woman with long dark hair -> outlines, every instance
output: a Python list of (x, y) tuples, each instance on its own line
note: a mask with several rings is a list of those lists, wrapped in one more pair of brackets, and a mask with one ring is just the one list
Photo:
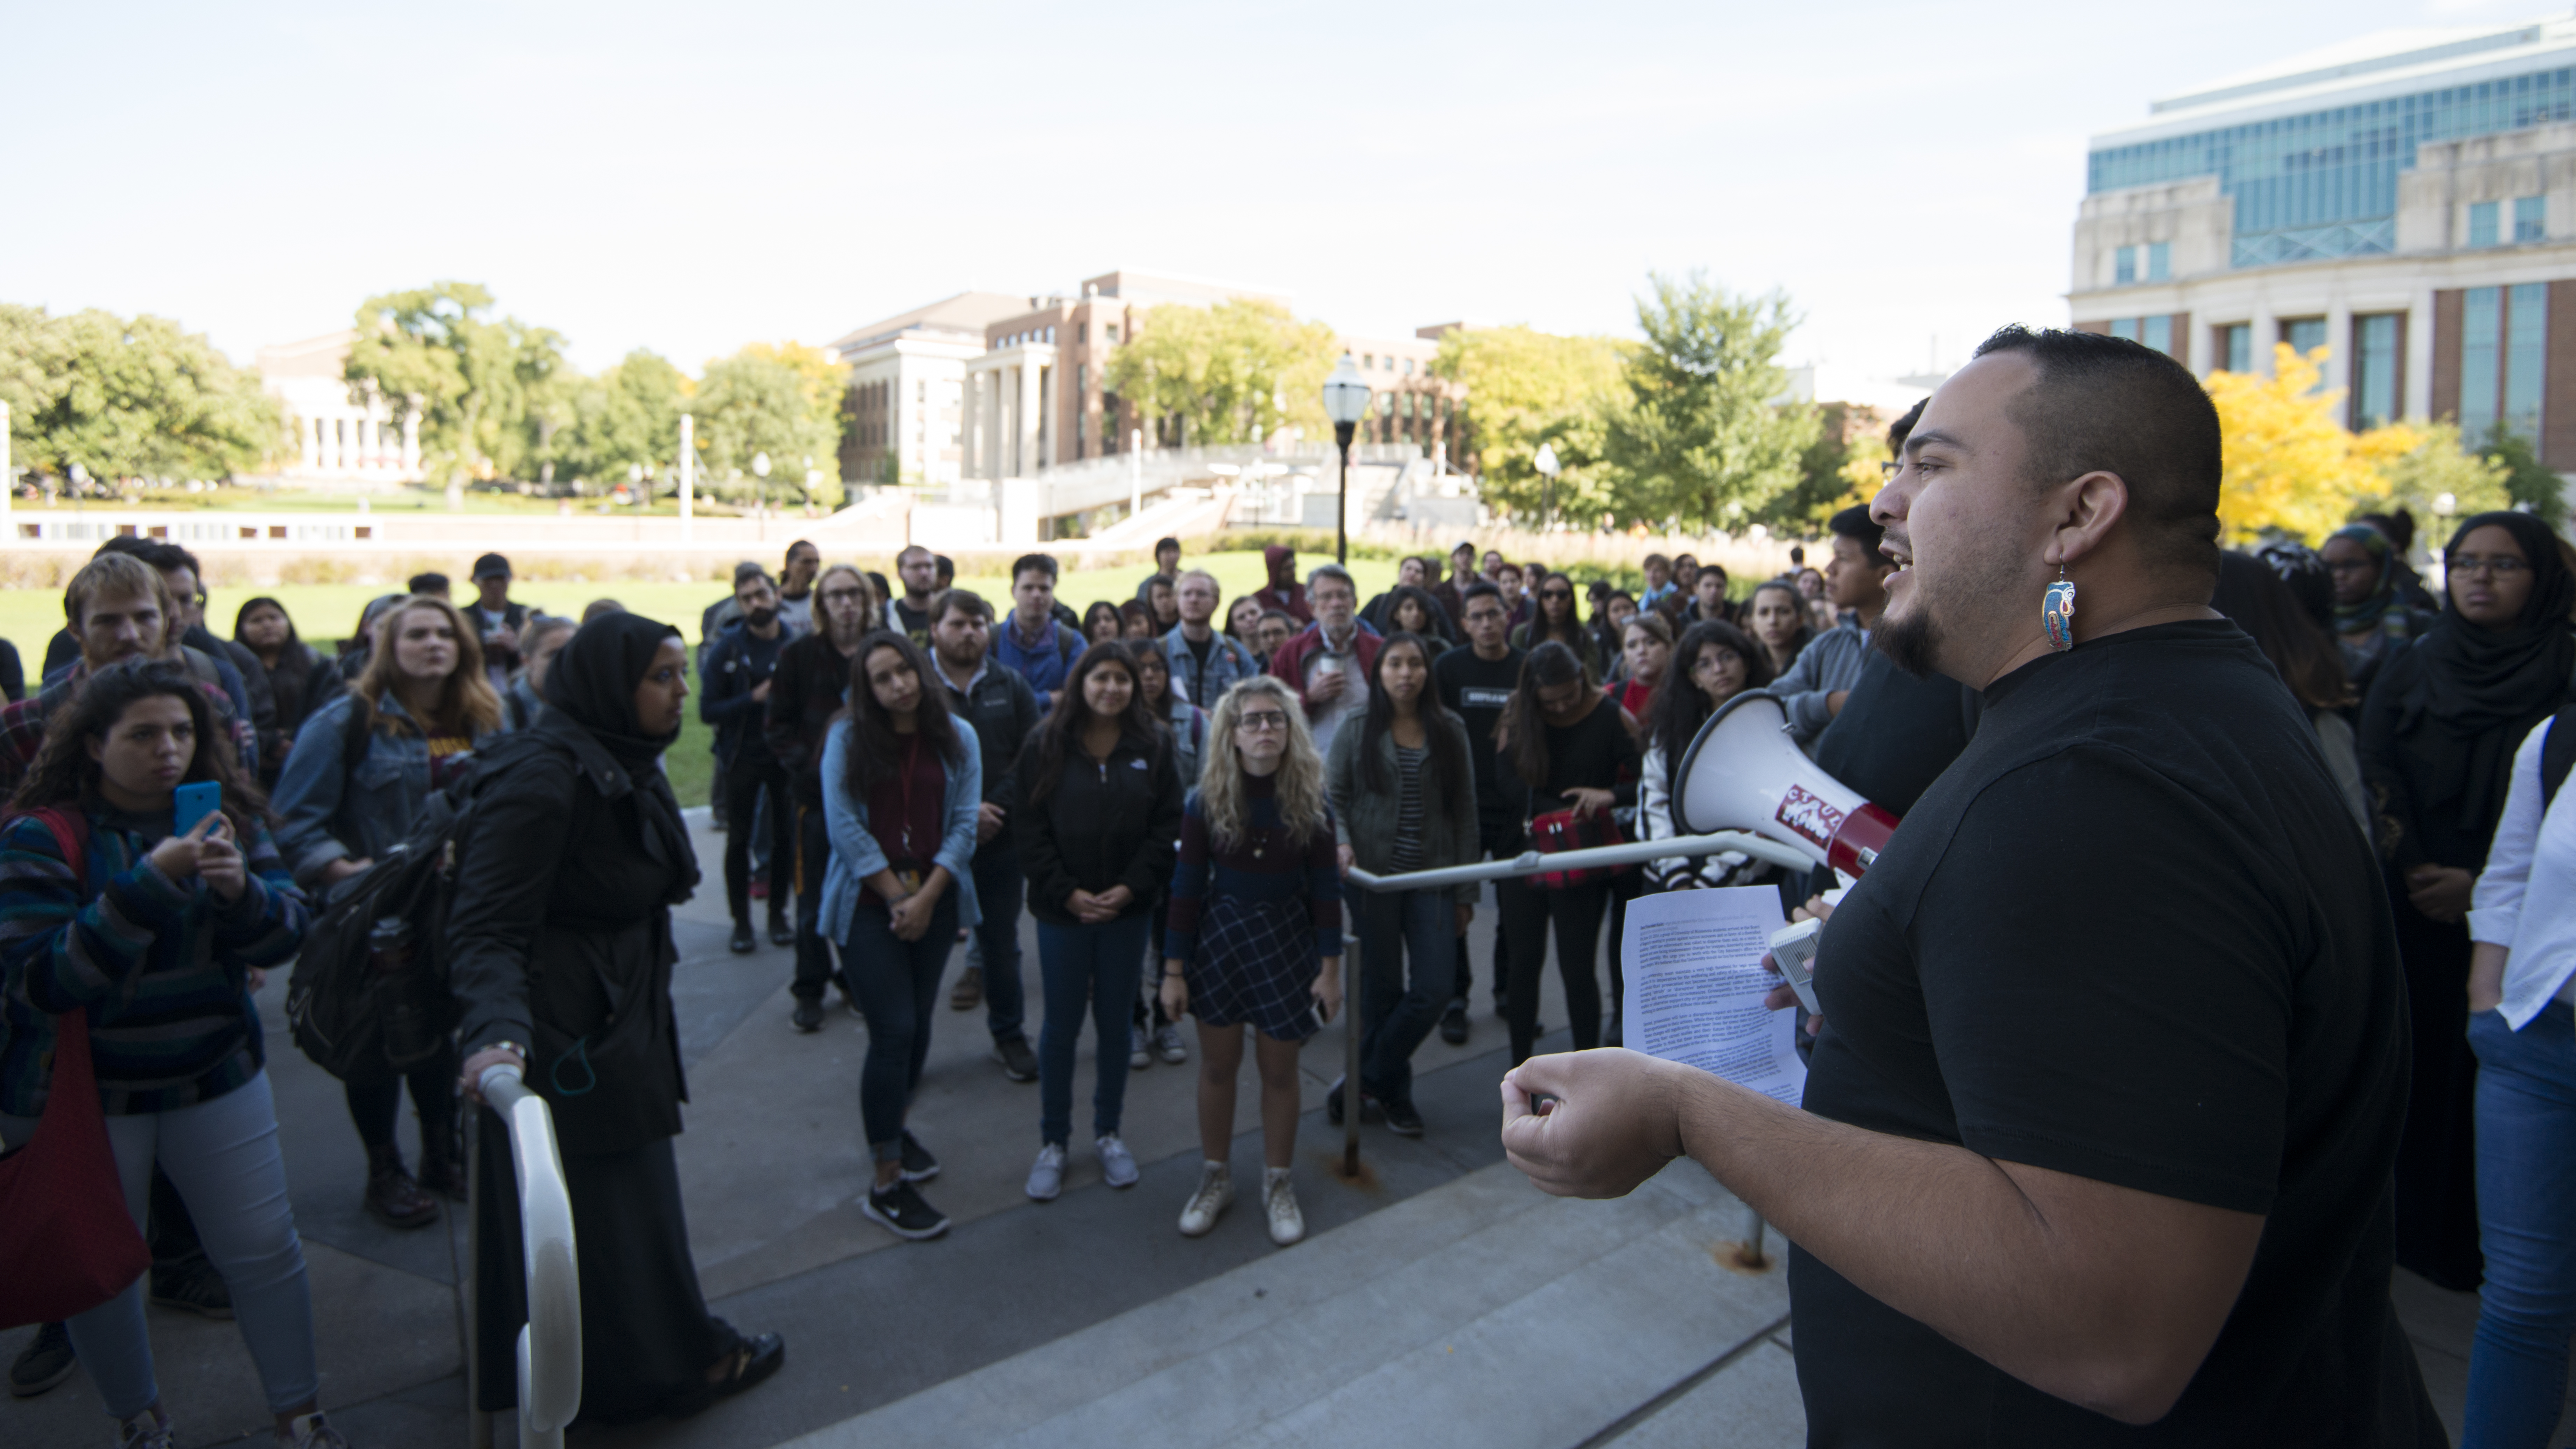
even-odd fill
[[(1389, 874), (1469, 864), (1481, 858), (1469, 739), (1463, 722), (1442, 705), (1430, 681), (1435, 648), (1419, 634), (1399, 632), (1385, 640), (1369, 673), (1369, 696), (1360, 727), (1337, 732), (1325, 768), (1342, 866)], [(1356, 893), (1352, 899), (1362, 947), (1361, 1087), (1365, 1098), (1377, 1104), (1389, 1129), (1416, 1137), (1425, 1129), (1411, 1096), (1412, 1057), (1454, 992), (1455, 941), (1467, 932), (1480, 887), (1469, 885), (1441, 889)], [(1343, 1094), (1338, 1082), (1328, 1098), (1328, 1114), (1338, 1121)]]
[[(1682, 834), (1673, 820), (1668, 779), (1674, 764), (1682, 758), (1714, 711), (1743, 690), (1766, 687), (1771, 681), (1767, 651), (1735, 625), (1706, 620), (1685, 631), (1646, 716), (1646, 750), (1640, 769), (1638, 821), (1642, 839), (1672, 839)], [(1749, 883), (1765, 874), (1759, 863), (1730, 852), (1705, 858), (1673, 857), (1650, 861), (1645, 874), (1656, 889), (1673, 889)]]
[(1603, 675), (1603, 663), (1594, 634), (1580, 623), (1572, 578), (1561, 573), (1546, 573), (1535, 588), (1535, 615), (1512, 630), (1508, 640), (1513, 648), (1533, 652), (1538, 645), (1551, 641), (1561, 643), (1574, 655), (1588, 679), (1599, 681)]
[(2370, 814), (2354, 734), (2344, 715), (2356, 703), (2335, 638), (2304, 606), (2291, 580), (2295, 577), (2329, 600), (2331, 587), (2315, 554), (2294, 544), (2295, 550), (2271, 547), (2258, 556), (2230, 551), (2222, 554), (2219, 579), (2209, 606), (2233, 621), (2254, 639), (2310, 720), (2323, 753), (2357, 825), (2367, 837), (2371, 833)]
[[(346, 1446), (318, 1411), (314, 1324), (304, 1259), (289, 1205), (260, 1021), (252, 999), (260, 972), (293, 960), (308, 916), (272, 839), (259, 787), (239, 774), (228, 737), (203, 690), (183, 667), (141, 658), (97, 671), (57, 714), (0, 830), (0, 1142), (26, 1145), (44, 1113), (65, 1015), (79, 1011), (126, 1211), (142, 1230), (156, 1165), (176, 1189), (225, 1285), (284, 1447)], [(68, 1319), (68, 1335), (126, 1445), (166, 1448), (173, 1439), (158, 1393), (140, 1278), (108, 1301)], [(174, 787), (198, 781), (221, 788), (221, 807), (182, 833), (174, 820)]]
[(1105, 600), (1096, 600), (1086, 608), (1083, 618), (1083, 634), (1086, 642), (1093, 644), (1120, 639), (1124, 629), (1120, 604)]
[[(682, 729), (688, 654), (676, 627), (619, 610), (580, 627), (546, 672), (546, 709), (530, 730), (504, 734), (480, 758), (447, 929), (450, 985), (462, 1009), (463, 1087), (476, 1101), (484, 1071), (512, 1065), (550, 1108), (575, 1228), (584, 1365), (579, 1423), (594, 1425), (694, 1412), (766, 1379), (784, 1359), (777, 1335), (748, 1338), (708, 1311), (691, 1254), (673, 1149), (685, 1093), (671, 992), (675, 948), (670, 911), (692, 895), (700, 877), (689, 833), (660, 761)], [(523, 1250), (509, 1134), (488, 1115), (477, 1134), (477, 1281), (479, 1410), (516, 1405), (515, 1339), (525, 1318)]]
[[(1541, 817), (1562, 812), (1581, 820), (1636, 802), (1637, 746), (1618, 709), (1598, 691), (1575, 653), (1552, 638), (1531, 650), (1496, 730), (1498, 763), (1507, 768), (1525, 835)], [(1551, 926), (1576, 1050), (1599, 1046), (1603, 1011), (1593, 963), (1611, 889), (1606, 879), (1552, 886), (1513, 881), (1499, 892), (1504, 925), (1514, 942), (1537, 943)], [(1532, 1054), (1545, 952), (1534, 946), (1512, 950), (1505, 1005), (1515, 1066)]]
[(1149, 713), (1137, 684), (1137, 651), (1113, 641), (1093, 644), (1076, 662), (1047, 717), (1025, 744), (1017, 774), (1020, 798), (1011, 811), (1036, 923), (1046, 1012), (1040, 1040), (1041, 1146), (1025, 1187), (1030, 1199), (1050, 1201), (1062, 1191), (1070, 1137), (1076, 1049), (1086, 1009), (1096, 1025), (1097, 1043), (1092, 1127), (1103, 1180), (1115, 1189), (1134, 1185), (1139, 1169), (1119, 1134), (1128, 1067), (1119, 1049), (1129, 1044), (1150, 915), (1169, 876), (1183, 808), (1183, 789), (1168, 731)]
[(1160, 984), (1163, 1007), (1173, 1017), (1197, 1015), (1201, 1065), (1196, 1103), (1204, 1165), (1178, 1225), (1186, 1237), (1207, 1233), (1234, 1198), (1229, 1159), (1246, 1026), (1251, 1027), (1261, 1087), (1264, 1162), (1263, 1201), (1270, 1237), (1281, 1247), (1302, 1240), (1305, 1224), (1290, 1181), (1300, 1101), (1298, 1053), (1341, 1005), (1341, 902), (1332, 821), (1319, 760), (1296, 691), (1280, 677), (1261, 675), (1240, 680), (1217, 702), (1199, 783), (1185, 805)]
[[(478, 634), (448, 601), (418, 595), (384, 611), (375, 626), (376, 641), (358, 678), (306, 720), (281, 774), (277, 796), (280, 842), (300, 884), (322, 900), (408, 838), (434, 794), (463, 780), (477, 747), (502, 728), (501, 705), (485, 674)], [(404, 1079), (344, 1082), (346, 1105), (369, 1159), (363, 1202), (366, 1212), (391, 1228), (422, 1228), (439, 1216), (433, 1193), (463, 1202), (467, 1186), (455, 1105), (456, 1061), (444, 1048), (407, 1075), (421, 1138), (418, 1176), (407, 1171), (396, 1136)]]
[(1757, 586), (1747, 603), (1745, 617), (1748, 632), (1764, 650), (1767, 677), (1776, 678), (1785, 673), (1815, 635), (1809, 623), (1806, 600), (1794, 581), (1774, 578)]
[(1401, 632), (1412, 633), (1424, 638), (1435, 654), (1459, 643), (1446, 612), (1429, 590), (1413, 585), (1402, 585), (1394, 589), (1386, 610), (1390, 634)]
[(257, 596), (247, 600), (237, 613), (234, 640), (250, 651), (265, 674), (275, 706), (274, 727), (260, 738), (260, 785), (273, 791), (299, 727), (312, 711), (340, 689), (342, 681), (333, 663), (299, 639), (294, 623), (282, 604), (270, 596)]
[(1673, 635), (1670, 622), (1659, 614), (1632, 614), (1620, 633), (1620, 683), (1604, 686), (1625, 713), (1642, 728), (1656, 689), (1669, 670), (1673, 648)]
[(844, 715), (830, 728), (821, 769), (831, 853), (821, 910), (823, 926), (840, 945), (844, 974), (867, 1023), (869, 1043), (861, 1075), (861, 1110), (876, 1175), (862, 1211), (900, 1237), (917, 1240), (939, 1236), (949, 1222), (922, 1198), (915, 1185), (938, 1174), (938, 1162), (904, 1125), (926, 1063), (936, 991), (957, 931), (980, 923), (971, 870), (981, 800), (980, 755), (971, 725), (953, 715), (921, 649), (903, 635), (881, 631), (862, 640), (853, 661)]
[(2390, 891), (2412, 1008), (2414, 1060), (2407, 1121), (2396, 1164), (2396, 1255), (2398, 1263), (2448, 1288), (2473, 1289), (2481, 1276), (2471, 1143), (2476, 1062), (2465, 1041), (2470, 938), (2463, 922), (2507, 795), (2515, 750), (2531, 730), (2570, 699), (2576, 652), (2568, 621), (2576, 584), (2549, 529), (2528, 514), (2493, 511), (2463, 521), (2445, 549), (2447, 604), (2430, 630), (2383, 665), (2362, 709), (2362, 767), (2382, 807), (2383, 851), (2390, 863)]

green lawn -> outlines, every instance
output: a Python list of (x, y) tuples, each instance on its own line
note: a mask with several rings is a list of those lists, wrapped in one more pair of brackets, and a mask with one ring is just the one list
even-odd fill
[[(631, 611), (674, 623), (695, 644), (701, 612), (725, 593), (715, 583), (620, 580), (594, 584), (528, 580), (514, 586), (513, 598), (549, 612), (576, 615), (594, 598), (615, 598)], [(350, 584), (220, 586), (211, 590), (208, 627), (229, 638), (237, 612), (250, 597), (266, 595), (283, 603), (303, 638), (328, 652), (354, 625), (367, 602), (385, 590), (379, 586)], [(31, 677), (39, 668), (48, 640), (62, 625), (61, 594), (56, 590), (0, 589), (0, 637), (14, 642)], [(706, 803), (712, 770), (712, 732), (689, 709), (682, 739), (669, 754), (670, 775), (684, 805)], [(1071, 572), (1061, 581), (1060, 598), (1079, 613), (1096, 599), (1127, 600), (1150, 567), (1132, 566)], [(1259, 553), (1218, 553), (1185, 560), (1185, 567), (1205, 567), (1219, 579), (1225, 600), (1260, 586), (1265, 576)], [(1350, 566), (1364, 600), (1392, 585), (1396, 565), (1391, 560), (1354, 559)], [(1003, 609), (1009, 607), (1006, 581), (997, 575), (967, 575), (958, 581)], [(1318, 554), (1300, 559), (1308, 568), (1322, 559)]]

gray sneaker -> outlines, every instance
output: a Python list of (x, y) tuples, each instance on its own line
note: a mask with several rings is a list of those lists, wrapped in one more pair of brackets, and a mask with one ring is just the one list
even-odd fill
[(1049, 1143), (1042, 1145), (1027, 1179), (1025, 1193), (1031, 1200), (1043, 1202), (1055, 1200), (1061, 1193), (1067, 1151), (1064, 1146)]
[[(1132, 1155), (1119, 1136), (1113, 1133), (1099, 1137), (1096, 1141), (1096, 1149), (1103, 1172), (1104, 1180), (1110, 1187), (1123, 1189), (1135, 1185), (1141, 1175)], [(1056, 1149), (1061, 1160), (1062, 1149)]]
[(1144, 1070), (1151, 1065), (1152, 1057), (1146, 1032), (1142, 1029), (1131, 1027), (1129, 1062), (1131, 1070)]
[(1166, 1064), (1177, 1065), (1185, 1063), (1187, 1059), (1187, 1050), (1176, 1024), (1167, 1024), (1154, 1030), (1153, 1037), (1154, 1049)]

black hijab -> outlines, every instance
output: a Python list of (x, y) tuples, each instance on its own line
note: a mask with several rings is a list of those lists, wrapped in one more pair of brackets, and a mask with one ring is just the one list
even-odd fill
[(672, 900), (685, 899), (699, 880), (694, 853), (668, 781), (657, 762), (681, 731), (646, 736), (634, 709), (634, 695), (665, 641), (683, 638), (675, 626), (621, 611), (602, 615), (581, 626), (556, 654), (545, 675), (545, 703), (584, 731), (626, 771), (647, 826), (646, 850), (677, 873)]
[(2429, 752), (2440, 797), (2426, 803), (2437, 806), (2456, 799), (2461, 828), (2480, 834), (2501, 809), (2511, 758), (2529, 731), (2568, 700), (2576, 656), (2576, 634), (2571, 634), (2570, 607), (2576, 607), (2576, 575), (2569, 571), (2552, 531), (2530, 515), (2500, 510), (2473, 516), (2461, 523), (2445, 548), (2446, 570), (2470, 533), (2485, 526), (2506, 529), (2520, 547), (2532, 571), (2532, 587), (2519, 619), (2495, 629), (2466, 620), (2446, 595), (2440, 616), (2416, 648), (2418, 666), (2399, 705), (2398, 728), (2408, 735), (2429, 720)]

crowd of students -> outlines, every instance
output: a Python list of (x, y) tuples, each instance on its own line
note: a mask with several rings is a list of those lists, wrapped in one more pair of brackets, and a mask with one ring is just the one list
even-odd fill
[[(1364, 603), (1348, 570), (1268, 548), (1263, 588), (1232, 601), (1167, 538), (1132, 599), (1066, 608), (1051, 556), (1017, 558), (1002, 602), (956, 586), (949, 560), (907, 547), (888, 578), (794, 544), (777, 574), (748, 562), (703, 617), (694, 667), (675, 629), (601, 601), (576, 622), (512, 602), (507, 559), (479, 558), (464, 608), (435, 574), (373, 600), (327, 658), (273, 597), (245, 602), (226, 641), (206, 630), (198, 560), (166, 541), (115, 539), (74, 577), (36, 689), (1, 713), (0, 1140), (17, 1143), (39, 1115), (63, 1013), (84, 1007), (128, 1208), (154, 1252), (148, 1283), (42, 1334), (11, 1371), (13, 1392), (42, 1392), (88, 1361), (129, 1445), (165, 1443), (142, 1301), (239, 1316), (287, 1445), (340, 1443), (315, 1404), (311, 1321), (248, 992), (294, 955), (307, 922), (404, 841), (442, 793), (477, 803), (445, 947), (460, 1019), (445, 1048), (409, 1072), (343, 1085), (367, 1167), (360, 1201), (389, 1228), (423, 1227), (468, 1194), (459, 1107), (491, 1064), (520, 1065), (554, 1105), (586, 1263), (585, 1331), (599, 1334), (584, 1417), (604, 1421), (695, 1408), (773, 1372), (784, 1347), (708, 1314), (688, 1255), (670, 1146), (684, 1092), (671, 1042), (669, 909), (696, 889), (699, 866), (661, 764), (697, 674), (734, 952), (793, 946), (791, 1026), (819, 1031), (830, 991), (868, 1024), (857, 1119), (873, 1169), (864, 1214), (907, 1240), (947, 1230), (924, 1191), (941, 1164), (909, 1122), (951, 953), (967, 947), (948, 1004), (981, 1012), (1001, 1072), (1039, 1087), (1029, 1199), (1058, 1198), (1070, 1169), (1080, 1033), (1095, 1034), (1089, 1151), (1110, 1188), (1140, 1180), (1120, 1127), (1128, 1073), (1197, 1052), (1202, 1166), (1178, 1229), (1205, 1234), (1234, 1200), (1230, 1154), (1247, 1025), (1261, 1089), (1263, 1219), (1283, 1247), (1305, 1233), (1292, 1182), (1300, 1044), (1356, 1002), (1363, 1117), (1420, 1136), (1411, 1059), (1430, 1033), (1470, 1041), (1478, 957), (1515, 1065), (1533, 1054), (1551, 943), (1574, 1047), (1619, 1044), (1621, 915), (1641, 892), (1775, 882), (1790, 904), (1831, 883), (1730, 854), (1502, 881), (1486, 947), (1471, 949), (1478, 888), (1359, 892), (1344, 880), (1678, 834), (1673, 768), (1714, 712), (1748, 689), (1778, 694), (1792, 738), (1832, 776), (1901, 817), (1975, 736), (1981, 696), (1871, 647), (1895, 564), (1867, 507), (1833, 515), (1825, 567), (1793, 566), (1735, 598), (1717, 564), (1649, 553), (1638, 591), (1475, 549), (1400, 560), (1394, 585)], [(2576, 581), (2567, 546), (2526, 514), (2473, 517), (2448, 542), (2439, 602), (2408, 563), (2411, 518), (2367, 516), (2309, 550), (2286, 540), (2224, 559), (2215, 606), (2253, 637), (2309, 718), (2354, 820), (2386, 861), (2413, 1009), (2413, 1094), (2397, 1170), (2397, 1260), (2447, 1287), (2487, 1286), (2471, 1392), (2500, 1422), (2555, 1406), (2576, 1300), (2554, 1164), (2575, 1141), (2576, 939), (2555, 902), (2576, 866), (2576, 825), (2551, 827), (2547, 723), (2576, 693)], [(221, 812), (177, 832), (171, 791), (184, 780), (222, 784)], [(1033, 917), (1041, 1011), (1031, 1043), (1021, 912)], [(407, 1163), (394, 1131), (407, 1092), (422, 1150)], [(606, 1091), (565, 1087), (567, 1059)], [(1889, 430), (1899, 457), (1920, 407)]]

